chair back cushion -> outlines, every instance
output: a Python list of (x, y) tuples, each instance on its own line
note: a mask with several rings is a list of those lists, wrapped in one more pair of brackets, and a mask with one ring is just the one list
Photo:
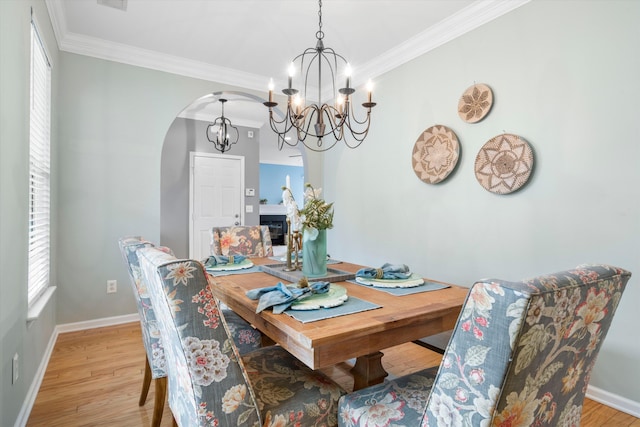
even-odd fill
[(613, 316), (630, 275), (627, 271), (612, 266), (594, 265), (514, 283), (492, 279), (475, 283), (469, 293), (436, 377), (423, 418), (423, 426), (466, 425), (472, 426), (497, 425), (579, 425), (584, 395), (597, 354), (609, 328)]
[(149, 282), (151, 299), (154, 304), (167, 355), (169, 386), (169, 404), (179, 425), (190, 426), (218, 425), (223, 426), (252, 426), (260, 422), (260, 418), (254, 394), (223, 315), (208, 286), (207, 276), (201, 263), (193, 260), (179, 260), (154, 248), (145, 248), (138, 251), (143, 273)]
[(146, 247), (153, 247), (154, 245), (138, 236), (132, 236), (119, 239), (119, 248), (126, 263), (140, 319), (143, 342), (152, 374), (152, 379), (161, 378), (166, 376), (166, 363), (164, 351), (161, 338), (152, 304), (148, 293), (146, 281), (142, 279), (137, 250)]
[(229, 227), (213, 227), (211, 231), (211, 253), (214, 255), (222, 255), (226, 256), (230, 255), (239, 254), (251, 257), (262, 257), (273, 256), (273, 251), (270, 233), (268, 226), (231, 226)]

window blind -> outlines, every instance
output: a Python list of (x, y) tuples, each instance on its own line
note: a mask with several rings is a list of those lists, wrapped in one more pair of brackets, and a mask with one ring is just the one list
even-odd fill
[(46, 289), (50, 283), (50, 140), (51, 84), (51, 67), (46, 54), (45, 49), (34, 22), (32, 20), (31, 31), (31, 62), (30, 85), (30, 112), (29, 199), (29, 234), (28, 257), (28, 302), (30, 306)]

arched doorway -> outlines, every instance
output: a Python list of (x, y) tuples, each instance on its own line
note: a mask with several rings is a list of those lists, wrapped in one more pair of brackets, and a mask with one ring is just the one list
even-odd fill
[[(160, 240), (161, 244), (170, 247), (178, 257), (187, 257), (189, 250), (189, 158), (191, 152), (210, 153), (218, 153), (206, 137), (206, 128), (221, 112), (219, 99), (224, 98), (228, 100), (225, 106), (225, 114), (240, 131), (240, 139), (226, 154), (245, 157), (245, 188), (254, 189), (254, 195), (245, 195), (245, 206), (252, 205), (251, 212), (245, 212), (244, 225), (256, 225), (260, 223), (260, 210), (266, 208), (260, 204), (262, 186), (260, 169), (267, 165), (272, 169), (278, 170), (278, 164), (285, 170), (291, 167), (301, 168), (303, 174), (306, 161), (306, 151), (297, 146), (292, 148), (287, 147), (280, 152), (277, 148), (277, 138), (268, 125), (266, 108), (261, 104), (266, 100), (248, 93), (233, 91), (221, 91), (206, 95), (195, 100), (178, 114), (169, 128), (165, 137), (161, 157), (161, 187)], [(277, 190), (281, 195), (281, 187), (285, 182), (286, 171), (280, 180), (265, 183), (265, 188), (277, 186)], [(267, 198), (269, 206), (278, 206), (279, 200)]]

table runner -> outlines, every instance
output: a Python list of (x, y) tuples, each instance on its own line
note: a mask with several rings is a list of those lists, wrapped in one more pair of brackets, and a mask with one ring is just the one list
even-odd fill
[(351, 297), (341, 305), (336, 307), (313, 310), (300, 311), (288, 309), (284, 313), (303, 323), (307, 323), (326, 319), (375, 309), (383, 307), (355, 297)]
[(348, 282), (361, 286), (388, 293), (397, 296), (411, 295), (412, 294), (449, 288), (451, 286), (443, 284), (434, 282), (425, 281), (423, 285), (418, 286), (409, 288), (387, 288), (377, 287), (356, 282), (355, 280), (349, 280)]

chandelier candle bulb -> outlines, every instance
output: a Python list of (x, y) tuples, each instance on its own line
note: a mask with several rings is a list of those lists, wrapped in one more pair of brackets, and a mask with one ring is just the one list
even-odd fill
[(295, 112), (296, 116), (300, 116), (302, 103), (301, 97), (298, 95), (297, 94), (294, 98)]
[(271, 77), (268, 88), (269, 90), (269, 103), (272, 103), (273, 101), (273, 97), (274, 83), (272, 78)]
[(345, 86), (347, 89), (350, 88), (350, 82), (352, 70), (349, 64), (348, 63), (345, 70), (346, 80), (346, 86)]
[(340, 117), (343, 113), (344, 97), (342, 96), (338, 96), (336, 104), (337, 104), (338, 115), (339, 113)]
[(293, 76), (295, 73), (295, 64), (292, 62), (289, 67), (288, 72), (288, 88), (291, 89), (292, 89), (292, 80)]

